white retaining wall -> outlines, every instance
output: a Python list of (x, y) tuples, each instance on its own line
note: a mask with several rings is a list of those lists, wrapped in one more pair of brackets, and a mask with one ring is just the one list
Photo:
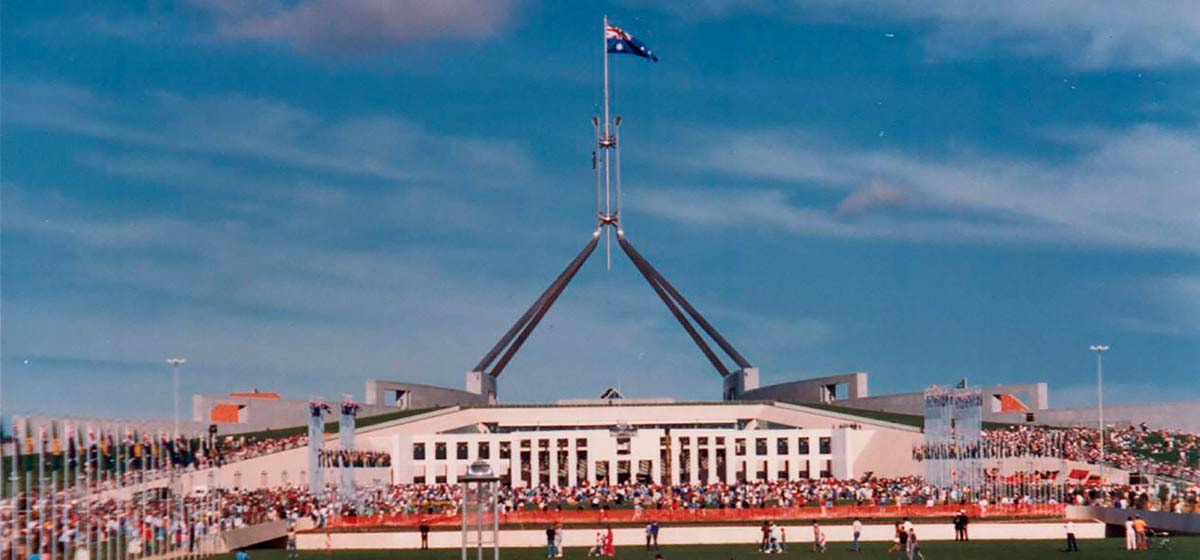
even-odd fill
[[(313, 531), (298, 534), (298, 548), (305, 550), (325, 550), (327, 540), (331, 549), (411, 549), (420, 547), (420, 536), (418, 531), (364, 532), (342, 532), (328, 533)], [(759, 525), (723, 526), (682, 525), (662, 527), (659, 536), (660, 545), (695, 544), (745, 544), (751, 547), (759, 542), (761, 534)], [(1030, 540), (1065, 539), (1064, 522), (1057, 520), (1019, 523), (971, 523), (970, 538), (978, 540)], [(545, 545), (545, 527), (534, 529), (501, 531), (500, 541), (501, 547), (540, 547)], [(917, 523), (914, 530), (922, 540), (954, 540), (953, 526), (948, 522), (932, 524)], [(596, 528), (568, 528), (564, 532), (563, 547), (590, 548), (595, 542)], [(620, 546), (645, 545), (645, 533), (642, 527), (613, 528), (615, 545)], [(783, 524), (789, 544), (811, 544), (813, 533), (810, 523)], [(431, 531), (429, 538), (430, 548), (459, 548), (461, 544), (461, 531), (443, 531)], [(862, 540), (887, 542), (893, 538), (894, 530), (892, 524), (864, 525)], [(1076, 521), (1076, 535), (1078, 539), (1104, 539), (1105, 524), (1091, 521)], [(852, 528), (848, 525), (823, 526), (829, 542), (848, 542), (852, 540)]]

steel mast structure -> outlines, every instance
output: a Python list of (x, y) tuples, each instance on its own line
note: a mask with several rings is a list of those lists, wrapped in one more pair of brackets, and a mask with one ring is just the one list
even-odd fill
[[(625, 32), (611, 25), (605, 17), (603, 33), (603, 95), (602, 114), (592, 118), (598, 149), (592, 153), (592, 162), (595, 173), (595, 204), (596, 228), (583, 248), (525, 312), (467, 374), (466, 387), (469, 392), (487, 396), (488, 403), (495, 403), (497, 379), (597, 247), (603, 234), (606, 242), (606, 268), (611, 269), (611, 237), (615, 233), (618, 245), (666, 306), (721, 377), (723, 384), (722, 399), (733, 400), (741, 397), (742, 393), (758, 387), (758, 371), (627, 239), (621, 224), (621, 180), (619, 132), (621, 117), (612, 115), (610, 104), (610, 42), (615, 36), (616, 50), (620, 52), (622, 41), (632, 41)], [(729, 368), (710, 343), (709, 339), (735, 365)]]

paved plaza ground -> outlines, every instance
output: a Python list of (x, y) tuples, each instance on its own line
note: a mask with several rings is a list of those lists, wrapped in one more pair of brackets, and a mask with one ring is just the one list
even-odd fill
[[(1070, 559), (1091, 560), (1144, 558), (1153, 559), (1200, 559), (1200, 537), (1175, 537), (1172, 550), (1154, 550), (1132, 553), (1123, 550), (1124, 539), (1112, 539), (1080, 541), (1080, 553), (1061, 553), (1065, 541), (974, 541), (967, 543), (933, 541), (922, 545), (922, 551), (929, 560), (1003, 559), (1010, 560)], [(718, 560), (768, 558), (808, 558), (824, 560), (877, 559), (899, 559), (901, 555), (887, 553), (888, 543), (865, 543), (861, 554), (850, 551), (847, 543), (830, 543), (827, 553), (818, 554), (809, 547), (793, 546), (787, 553), (776, 555), (761, 554), (748, 545), (716, 546), (665, 546), (659, 551), (666, 560)], [(461, 558), (460, 550), (343, 550), (330, 553), (301, 552), (300, 560), (456, 560)], [(505, 560), (540, 560), (546, 557), (544, 548), (502, 549), (501, 558)], [(652, 560), (656, 552), (648, 552), (639, 547), (617, 547), (617, 559)], [(276, 549), (249, 551), (251, 560), (286, 560), (286, 552)], [(586, 549), (567, 549), (564, 558), (586, 558)]]

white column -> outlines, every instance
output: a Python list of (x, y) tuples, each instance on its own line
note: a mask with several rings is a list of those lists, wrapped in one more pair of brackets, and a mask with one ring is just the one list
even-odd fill
[(520, 485), (520, 476), (521, 466), (519, 441), (514, 439), (509, 439), (510, 460), (510, 484), (512, 488), (518, 488)]
[(557, 443), (559, 438), (554, 437), (549, 440), (549, 450), (550, 472), (549, 476), (550, 480), (550, 487), (558, 487), (558, 450)]
[(531, 476), (530, 479), (530, 487), (536, 487), (539, 485), (540, 477), (540, 459), (539, 455), (540, 449), (540, 438), (535, 437), (535, 438), (531, 440), (530, 467)]
[(572, 437), (568, 439), (568, 485), (572, 487), (577, 487), (579, 482), (577, 474), (578, 470), (577, 448), (576, 443), (577, 438)]
[(614, 448), (614, 453), (608, 459), (608, 484), (613, 485), (617, 484), (618, 478), (619, 457), (615, 453), (615, 446)]
[(680, 445), (679, 436), (675, 435), (671, 436), (671, 442), (670, 457), (672, 466), (670, 476), (670, 485), (679, 485), (681, 480), (680, 475), (680, 468), (679, 453), (681, 448)]
[(777, 455), (776, 438), (770, 435), (767, 439), (767, 454), (764, 458), (766, 463), (767, 477), (767, 481), (774, 481), (778, 480), (777, 471)]
[(717, 473), (716, 466), (717, 462), (716, 455), (717, 448), (716, 443), (716, 433), (710, 433), (707, 437), (708, 445), (705, 446), (708, 452), (707, 479), (710, 485), (716, 481)]
[(597, 441), (594, 441), (589, 435), (588, 440), (588, 457), (585, 463), (586, 475), (586, 482), (590, 485), (595, 483), (596, 471), (595, 466)]
[(447, 481), (448, 484), (457, 484), (457, 469), (459, 462), (457, 458), (457, 447), (459, 442), (453, 440), (449, 440), (446, 442), (447, 452), (447, 459), (446, 463)]
[(698, 439), (693, 433), (689, 438), (689, 443), (688, 447), (689, 451), (689, 471), (692, 485), (698, 482), (699, 474), (698, 445), (697, 446)]
[(733, 484), (736, 479), (736, 461), (737, 459), (733, 452), (734, 448), (732, 438), (726, 438), (727, 443), (725, 451), (725, 477), (724, 482), (727, 484)]

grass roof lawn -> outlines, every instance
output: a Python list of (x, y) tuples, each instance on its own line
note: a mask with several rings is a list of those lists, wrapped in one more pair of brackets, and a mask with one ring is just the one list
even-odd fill
[[(1014, 541), (974, 541), (962, 543), (951, 541), (926, 541), (921, 543), (921, 550), (927, 558), (941, 560), (1013, 559), (1030, 560), (1073, 558), (1085, 558), (1090, 560), (1127, 559), (1134, 556), (1123, 549), (1123, 539), (1079, 540), (1080, 554), (1066, 555), (1060, 551), (1065, 547), (1065, 538), (1061, 540)], [(705, 546), (697, 545), (664, 546), (658, 551), (646, 551), (641, 546), (618, 546), (616, 558), (629, 560), (652, 560), (655, 554), (662, 554), (664, 560), (716, 560), (770, 558), (757, 551), (753, 535), (749, 535), (746, 544)], [(301, 551), (300, 560), (457, 560), (461, 558), (460, 549), (437, 549), (433, 550), (335, 550), (330, 555), (322, 551)], [(778, 556), (784, 558), (819, 558), (823, 560), (860, 560), (864, 558), (898, 558), (896, 554), (886, 552), (892, 543), (873, 542), (864, 543), (862, 553), (853, 553), (846, 542), (829, 542), (827, 553), (817, 555), (812, 551), (811, 542), (792, 542), (787, 552)], [(1174, 546), (1170, 551), (1154, 550), (1142, 554), (1157, 559), (1192, 559), (1200, 557), (1200, 537), (1173, 538)], [(545, 558), (545, 548), (502, 548), (500, 557), (505, 560), (540, 560)], [(280, 549), (250, 550), (250, 560), (286, 560), (286, 552)], [(567, 547), (563, 558), (585, 558), (587, 550), (582, 547)], [(221, 560), (231, 559), (233, 555), (222, 555)]]
[[(920, 415), (898, 413), (854, 408), (822, 403), (810, 403), (792, 402), (791, 404), (866, 418), (922, 428), (924, 423), (924, 418)], [(1021, 425), (1017, 424), (998, 422), (985, 422), (981, 423), (984, 429), (1003, 429)]]
[[(438, 410), (438, 407), (407, 410), (371, 416), (367, 416), (356, 419), (356, 428), (362, 428), (407, 417), (414, 416)], [(307, 425), (291, 427), (233, 434), (228, 434), (228, 437), (252, 439), (273, 439), (305, 434), (307, 433)], [(337, 420), (324, 423), (324, 430), (325, 434), (336, 433), (338, 424)], [(221, 434), (222, 438), (227, 436)]]

